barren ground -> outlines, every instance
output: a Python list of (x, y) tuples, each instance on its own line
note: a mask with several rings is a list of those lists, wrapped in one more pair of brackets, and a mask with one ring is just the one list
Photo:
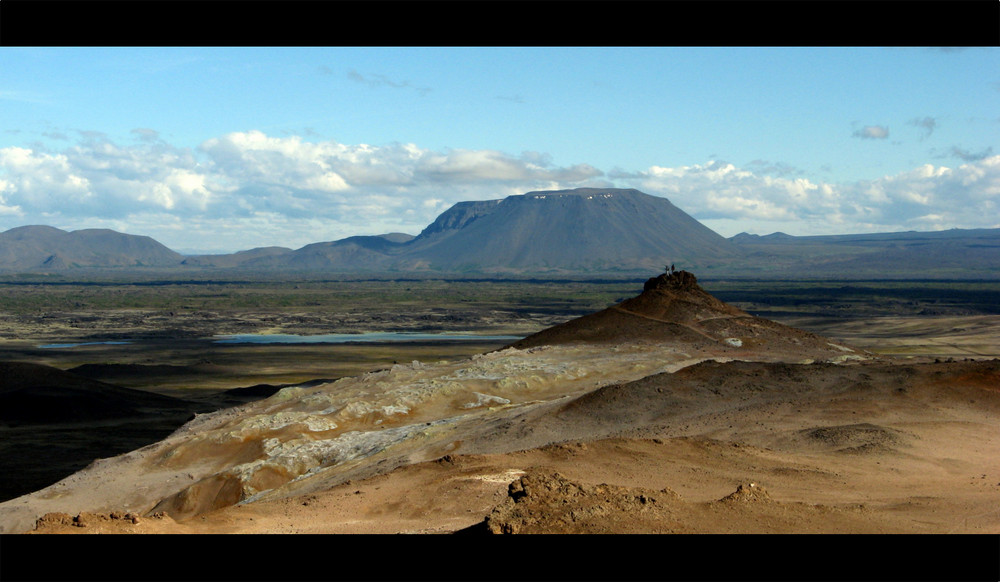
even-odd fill
[[(941, 373), (928, 364), (917, 373), (920, 381), (881, 389), (810, 392), (785, 379), (790, 396), (749, 399), (743, 393), (725, 394), (715, 406), (693, 397), (694, 411), (676, 416), (684, 420), (625, 430), (642, 435), (584, 439), (568, 423), (554, 423), (570, 438), (557, 443), (508, 453), (463, 455), (461, 444), (430, 459), (372, 477), (296, 495), (222, 508), (178, 521), (167, 516), (113, 519), (107, 513), (46, 518), (39, 525), (39, 533), (446, 533), (479, 526), (486, 520), (498, 531), (556, 533), (1000, 533), (1000, 433), (994, 430), (1000, 402), (995, 383), (1000, 374), (1000, 364), (969, 370), (955, 363), (946, 379), (976, 376), (976, 382), (957, 388), (951, 396), (934, 378)], [(513, 504), (510, 484), (529, 479), (531, 494)], [(844, 381), (875, 373), (861, 364)], [(634, 401), (618, 414), (637, 414)]]
[[(788, 323), (867, 352), (864, 359), (823, 365), (780, 353), (748, 363), (730, 348), (687, 353), (676, 348), (560, 347), (480, 359), (476, 365), (508, 365), (510, 392), (494, 392), (511, 402), (455, 424), (438, 426), (339, 471), (313, 473), (246, 503), (205, 505), (204, 497), (151, 505), (143, 500), (163, 498), (148, 491), (177, 491), (176, 480), (194, 483), (211, 472), (190, 467), (134, 479), (134, 469), (170, 449), (183, 457), (183, 445), (158, 444), (102, 462), (45, 490), (0, 504), (5, 531), (47, 534), (129, 533), (194, 534), (590, 533), (595, 534), (1000, 534), (1000, 359), (1000, 320), (997, 315), (783, 319)], [(464, 347), (450, 347), (452, 354), (434, 353), (434, 363), (397, 365), (377, 376), (394, 390), (469, 373)], [(539, 375), (554, 369), (579, 387), (559, 390)], [(534, 362), (547, 358), (537, 371), (510, 372), (518, 362)], [(634, 363), (615, 369), (624, 354)], [(324, 369), (317, 351), (315, 372)]]

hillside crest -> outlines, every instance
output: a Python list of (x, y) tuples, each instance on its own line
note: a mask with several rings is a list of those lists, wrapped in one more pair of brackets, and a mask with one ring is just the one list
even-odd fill
[(647, 280), (644, 285), (644, 291), (661, 290), (666, 290), (678, 292), (683, 291), (703, 291), (697, 283), (697, 279), (694, 274), (683, 270), (677, 271), (672, 269), (664, 273)]
[(661, 345), (669, 345), (683, 351), (721, 348), (732, 353), (734, 357), (797, 357), (814, 360), (827, 360), (857, 353), (852, 348), (835, 345), (828, 339), (765, 319), (756, 317), (717, 298), (700, 287), (693, 273), (668, 267), (667, 272), (646, 280), (642, 293), (600, 311), (574, 319), (541, 331), (512, 344), (513, 348), (524, 349), (546, 345), (603, 343), (615, 344), (652, 342)]

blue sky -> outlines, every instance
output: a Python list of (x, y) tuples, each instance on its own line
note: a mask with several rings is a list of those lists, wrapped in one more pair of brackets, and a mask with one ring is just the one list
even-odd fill
[(47, 224), (65, 229), (104, 228), (151, 236), (180, 252), (227, 252), (271, 245), (293, 247), (355, 235), (419, 231), (449, 206), (462, 200), (493, 199), (534, 190), (590, 186), (635, 188), (667, 199), (724, 236), (781, 231), (797, 235), (1000, 227), (1000, 48), (860, 47), (358, 47), (0, 47), (0, 231), (27, 224)]

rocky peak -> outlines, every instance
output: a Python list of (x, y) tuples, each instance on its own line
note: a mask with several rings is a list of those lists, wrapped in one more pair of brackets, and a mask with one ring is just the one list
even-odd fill
[(647, 280), (644, 285), (644, 292), (656, 289), (675, 291), (679, 291), (701, 289), (697, 284), (697, 279), (692, 273), (683, 270), (677, 271), (671, 267), (665, 273)]

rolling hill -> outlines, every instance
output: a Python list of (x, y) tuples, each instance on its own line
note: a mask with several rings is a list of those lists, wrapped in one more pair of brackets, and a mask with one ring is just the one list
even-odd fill
[(23, 226), (0, 233), (0, 267), (7, 270), (58, 270), (83, 267), (159, 267), (179, 265), (184, 257), (149, 237), (125, 234), (106, 229), (86, 229), (69, 232), (49, 226)]
[(793, 236), (778, 232), (764, 236), (742, 233), (729, 239), (745, 257), (744, 264), (731, 270), (735, 271), (751, 269), (761, 277), (793, 273), (803, 277), (906, 278), (997, 278), (1000, 274), (1000, 229), (951, 229), (931, 232), (907, 232), (812, 236)]

